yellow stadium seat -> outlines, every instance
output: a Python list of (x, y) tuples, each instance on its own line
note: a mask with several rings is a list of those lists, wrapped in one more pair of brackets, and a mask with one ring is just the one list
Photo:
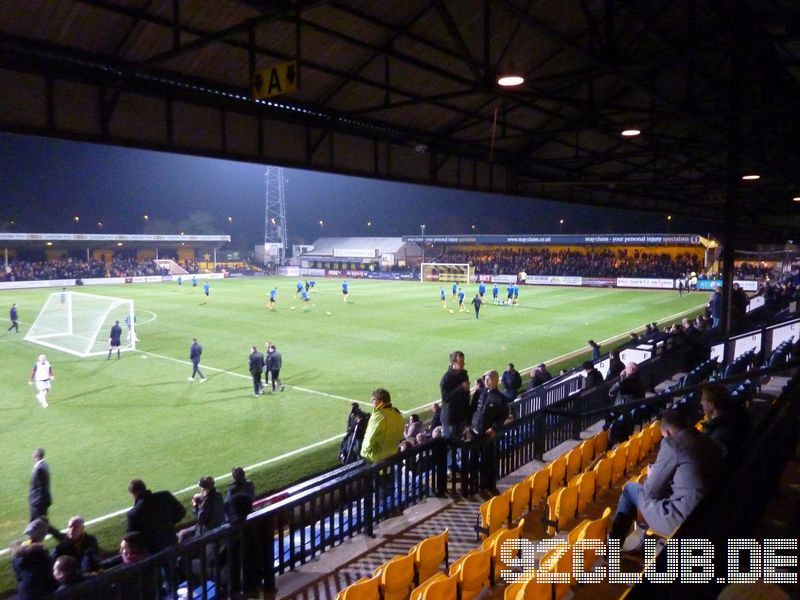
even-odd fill
[(511, 506), (510, 522), (515, 522), (529, 511), (531, 507), (531, 489), (530, 482), (526, 480), (515, 485), (510, 488)]
[(600, 432), (593, 438), (594, 442), (594, 453), (595, 457), (607, 451), (608, 445), (608, 431), (606, 430)]
[(581, 452), (581, 471), (586, 470), (589, 465), (592, 461), (594, 457), (594, 443), (593, 439), (583, 440), (579, 447)]
[(531, 490), (531, 504), (532, 508), (536, 507), (547, 498), (549, 490), (550, 471), (547, 467), (535, 473), (529, 478)]
[(491, 549), (491, 562), (492, 566), (490, 579), (493, 586), (496, 583), (499, 573), (508, 567), (501, 560), (502, 549), (505, 542), (511, 539), (519, 539), (525, 520), (522, 518), (516, 528), (505, 528), (501, 529), (482, 542), (481, 549)]
[(651, 425), (651, 434), (653, 443), (652, 445), (654, 446), (659, 444), (662, 436), (660, 425), (660, 421), (654, 421)]
[(588, 471), (575, 476), (568, 484), (578, 486), (578, 499), (577, 510), (578, 514), (583, 514), (590, 503), (594, 502), (596, 483), (596, 471)]
[(551, 494), (564, 485), (567, 465), (566, 456), (562, 455), (550, 463), (547, 468), (548, 468), (550, 474), (549, 481), (549, 493)]
[(457, 583), (456, 578), (448, 576), (442, 573), (437, 573), (424, 582), (411, 592), (410, 600), (454, 600), (457, 596)]
[(639, 448), (640, 440), (639, 436), (635, 435), (628, 440), (627, 457), (627, 468), (626, 470), (630, 472), (634, 470), (639, 461)]
[(648, 456), (652, 447), (652, 431), (651, 427), (647, 426), (641, 430), (640, 447), (640, 459), (643, 460)]
[(490, 535), (508, 523), (510, 514), (510, 494), (507, 492), (493, 497), (480, 506), (479, 524), (476, 528), (478, 534)]
[[(552, 600), (553, 590), (553, 584), (537, 582), (535, 577), (520, 585), (520, 588), (513, 600)], [(508, 600), (507, 595), (505, 600)]]
[(364, 577), (358, 580), (337, 594), (336, 600), (380, 600), (380, 592), (379, 588), (380, 582), (380, 576), (369, 578)]
[[(568, 547), (565, 551), (562, 549), (552, 551), (546, 554), (540, 562), (539, 571), (564, 573), (569, 575), (571, 582), (572, 564), (572, 550)], [(551, 595), (548, 598), (555, 599), (563, 598), (569, 592), (571, 583), (559, 583), (557, 584), (547, 584), (550, 588)], [(551, 562), (555, 559), (556, 553), (561, 555), (553, 562)]]
[(568, 481), (577, 474), (581, 472), (581, 453), (580, 448), (577, 446), (566, 454), (566, 469), (565, 480)]
[(472, 600), (477, 597), (488, 582), (490, 577), (491, 565), (491, 549), (475, 550), (469, 552), (451, 567), (450, 573), (451, 577), (455, 576), (457, 580), (461, 600)]
[(552, 537), (557, 531), (562, 530), (569, 521), (576, 516), (577, 512), (578, 494), (578, 490), (577, 486), (567, 486), (556, 491), (548, 497), (548, 516), (544, 523), (547, 525), (547, 534)]
[(610, 489), (612, 474), (612, 460), (607, 457), (599, 460), (592, 470), (596, 473), (595, 486), (595, 498), (599, 497), (605, 494)]
[(591, 521), (589, 519), (585, 519), (570, 530), (567, 536), (567, 542), (571, 545), (575, 544), (581, 536), (584, 530), (587, 528)]
[(379, 576), (383, 592), (382, 596), (383, 600), (407, 600), (414, 585), (414, 555), (394, 556), (375, 571), (374, 575)]
[(627, 447), (625, 444), (621, 444), (607, 454), (612, 461), (611, 480), (612, 485), (616, 485), (624, 477), (627, 464)]
[(448, 548), (449, 530), (445, 529), (441, 534), (429, 537), (423, 540), (409, 550), (409, 554), (414, 556), (417, 584), (425, 581), (441, 570), (441, 564), (448, 561)]

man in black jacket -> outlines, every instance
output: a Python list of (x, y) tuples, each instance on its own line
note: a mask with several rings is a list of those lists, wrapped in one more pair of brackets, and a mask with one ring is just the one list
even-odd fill
[(585, 361), (582, 365), (584, 372), (584, 378), (583, 389), (589, 389), (601, 384), (603, 380), (602, 374), (596, 369), (591, 361)]
[(254, 345), (248, 359), (248, 368), (253, 380), (254, 396), (256, 397), (260, 395), (263, 387), (261, 378), (265, 363), (264, 357), (262, 353), (258, 352), (257, 346)]
[(461, 439), (463, 434), (469, 412), (470, 394), (469, 377), (467, 372), (464, 368), (465, 358), (463, 352), (457, 350), (450, 354), (450, 366), (440, 381), (440, 386), (442, 405), (441, 418), (444, 438)]
[(177, 543), (175, 528), (176, 524), (186, 515), (186, 508), (168, 491), (151, 492), (141, 479), (133, 479), (127, 489), (134, 499), (134, 506), (127, 514), (126, 532), (140, 532), (144, 537), (146, 541), (148, 552), (152, 554)]
[(484, 375), (485, 388), (478, 401), (477, 407), (472, 417), (471, 430), (473, 440), (483, 440), (483, 443), (472, 449), (472, 465), (473, 473), (480, 472), (482, 486), (488, 489), (493, 489), (496, 485), (497, 476), (495, 468), (495, 442), (491, 440), (502, 426), (508, 414), (508, 398), (498, 390), (499, 373), (493, 369)]
[(510, 401), (515, 400), (522, 385), (522, 378), (519, 372), (515, 368), (513, 363), (508, 363), (508, 369), (503, 373), (502, 380), (505, 396)]
[(46, 517), (49, 507), (52, 503), (50, 488), (50, 477), (49, 468), (44, 459), (45, 455), (44, 449), (40, 448), (33, 451), (32, 458), (34, 465), (29, 487), (29, 497), (30, 523), (39, 517)]
[(720, 443), (724, 452), (723, 457), (725, 461), (729, 463), (735, 460), (741, 454), (750, 435), (752, 427), (749, 413), (744, 406), (737, 406), (733, 404), (728, 388), (721, 384), (708, 384), (703, 387), (700, 400), (703, 412), (707, 419), (703, 424), (703, 432)]
[(272, 381), (272, 391), (274, 392), (276, 388), (276, 382), (280, 387), (280, 392), (284, 391), (284, 386), (280, 378), (280, 371), (282, 367), (282, 357), (281, 353), (277, 351), (276, 346), (273, 344), (268, 346), (268, 352), (266, 360), (266, 366)]
[(538, 386), (543, 384), (552, 379), (552, 376), (546, 368), (545, 363), (542, 363), (536, 367), (531, 377), (529, 388), (530, 390)]

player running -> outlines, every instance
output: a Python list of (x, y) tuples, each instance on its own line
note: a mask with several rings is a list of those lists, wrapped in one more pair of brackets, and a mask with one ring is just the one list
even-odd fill
[(346, 302), (348, 301), (349, 289), (349, 285), (347, 280), (345, 279), (342, 284), (342, 293), (343, 301)]
[(481, 300), (483, 301), (485, 294), (486, 290), (486, 286), (482, 281), (479, 285), (478, 292), (479, 295)]
[(45, 354), (40, 354), (34, 366), (28, 383), (32, 385), (36, 381), (37, 399), (43, 408), (48, 408), (47, 396), (51, 388), (51, 381), (55, 379), (52, 367), (48, 361)]
[(465, 294), (465, 292), (460, 288), (458, 288), (458, 295), (457, 293), (458, 298), (459, 312), (466, 312), (466, 306), (464, 302)]
[(277, 294), (277, 288), (273, 287), (269, 294), (269, 298), (267, 306), (267, 308), (272, 311), (276, 302)]
[(296, 292), (294, 296), (295, 300), (302, 293), (304, 289), (304, 285), (302, 281), (298, 280), (296, 287)]

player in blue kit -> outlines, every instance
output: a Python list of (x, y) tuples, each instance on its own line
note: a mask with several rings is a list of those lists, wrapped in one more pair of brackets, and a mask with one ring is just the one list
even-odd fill
[(273, 287), (269, 294), (269, 298), (268, 302), (267, 307), (269, 310), (273, 310), (273, 308), (276, 302), (277, 294), (277, 288)]
[(342, 284), (342, 293), (343, 301), (346, 302), (348, 301), (349, 289), (349, 285), (347, 280), (344, 280)]
[(481, 282), (478, 289), (478, 293), (481, 299), (482, 301), (483, 299), (486, 291), (486, 287), (484, 283), (482, 282)]
[(513, 299), (514, 305), (518, 305), (519, 289), (519, 285), (515, 283), (513, 286)]
[(511, 303), (512, 305), (513, 297), (513, 284), (509, 283), (507, 286), (507, 296), (506, 303), (510, 305)]
[(440, 301), (443, 308), (446, 308), (447, 304), (445, 289), (442, 287), (440, 289)]
[(452, 297), (454, 302), (457, 300), (458, 286), (456, 282), (453, 282), (452, 287)]
[(493, 304), (497, 304), (498, 302), (498, 298), (499, 290), (497, 284), (495, 283), (492, 290)]
[(203, 286), (203, 290), (204, 294), (208, 297), (210, 293), (210, 284), (207, 280), (206, 282)]
[(460, 288), (458, 288), (458, 296), (459, 312), (466, 312), (466, 307), (464, 303), (464, 299), (465, 295), (464, 291)]
[(303, 282), (299, 279), (296, 286), (296, 292), (294, 297), (295, 299), (303, 292), (304, 288)]
[(197, 279), (196, 274), (193, 274), (192, 277), (192, 287), (195, 288), (197, 287)]

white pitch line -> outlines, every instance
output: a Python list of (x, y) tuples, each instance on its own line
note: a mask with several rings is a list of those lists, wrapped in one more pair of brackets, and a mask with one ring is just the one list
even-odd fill
[[(574, 357), (587, 351), (585, 348), (581, 348), (541, 362), (550, 363)], [(681, 317), (694, 311), (708, 304), (704, 303), (676, 314), (661, 318), (660, 321), (671, 320), (675, 318)], [(641, 329), (641, 327), (637, 327), (607, 339), (600, 342), (600, 346), (615, 341)], [(440, 399), (436, 399), (427, 403), (414, 408), (401, 411), (405, 414), (409, 414), (427, 408), (440, 401)], [(532, 366), (520, 371), (520, 373), (528, 373), (536, 367)]]
[[(367, 406), (373, 406), (370, 402), (361, 401), (329, 393), (296, 386), (289, 384), (285, 384), (286, 387), (294, 389), (308, 393), (345, 401), (351, 403), (356, 403)], [(223, 369), (213, 367), (203, 364), (201, 368), (206, 370), (213, 371), (249, 380), (253, 380), (251, 376)], [(171, 361), (190, 366), (193, 364), (189, 361), (145, 351), (136, 350), (136, 352)]]
[[(338, 435), (315, 443), (254, 464), (244, 468), (247, 472), (291, 457), (308, 451), (315, 448), (332, 442), (341, 439), (343, 435)], [(101, 523), (107, 520), (127, 513), (131, 509), (128, 507), (84, 522), (88, 526)], [(180, 489), (171, 493), (178, 495), (189, 492), (196, 489), (197, 485), (196, 484)], [(214, 477), (215, 481), (224, 481), (231, 478), (231, 472)], [(7, 554), (10, 550), (8, 548), (0, 550), (0, 556)], [(62, 533), (66, 533), (65, 529)]]

